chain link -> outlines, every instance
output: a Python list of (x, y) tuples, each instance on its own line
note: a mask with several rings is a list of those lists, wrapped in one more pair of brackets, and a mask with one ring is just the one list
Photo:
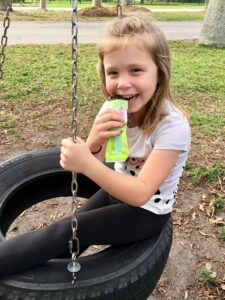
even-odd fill
[[(72, 32), (72, 90), (72, 138), (74, 142), (76, 142), (78, 127), (77, 117), (78, 101), (77, 95), (78, 73), (78, 69), (77, 65), (78, 61), (78, 20), (77, 9), (78, 1), (76, 0), (71, 1), (72, 10), (71, 14)], [(78, 222), (76, 218), (76, 211), (78, 206), (77, 195), (78, 188), (77, 177), (76, 173), (72, 172), (71, 190), (72, 194), (72, 213), (71, 222), (72, 236), (69, 242), (69, 246), (71, 257), (71, 261), (68, 265), (68, 269), (72, 274), (72, 284), (74, 284), (76, 279), (75, 273), (79, 271), (81, 267), (77, 261), (77, 256), (79, 253), (79, 240), (77, 236)]]
[(5, 60), (5, 49), (7, 45), (8, 39), (7, 35), (7, 31), (10, 25), (10, 20), (9, 15), (12, 10), (12, 6), (11, 2), (10, 2), (7, 7), (6, 12), (5, 19), (4, 17), (3, 24), (4, 32), (1, 38), (1, 42), (0, 59), (0, 79), (4, 78), (3, 77), (3, 72), (2, 68)]

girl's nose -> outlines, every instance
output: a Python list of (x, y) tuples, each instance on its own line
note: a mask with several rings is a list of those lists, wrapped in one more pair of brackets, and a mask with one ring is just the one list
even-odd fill
[(119, 88), (119, 89), (131, 87), (131, 82), (129, 77), (127, 76), (121, 76), (123, 77), (119, 77), (117, 83), (117, 88)]

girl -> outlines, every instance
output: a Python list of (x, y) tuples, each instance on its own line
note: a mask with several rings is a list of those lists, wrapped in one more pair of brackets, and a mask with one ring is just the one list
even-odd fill
[[(170, 76), (170, 56), (167, 42), (162, 32), (148, 20), (135, 17), (125, 17), (116, 20), (109, 25), (104, 38), (99, 46), (99, 72), (102, 90), (106, 98), (121, 96), (128, 101), (128, 123), (127, 134), (129, 149), (129, 158), (124, 162), (115, 162), (114, 171), (103, 163), (107, 139), (119, 135), (124, 124), (124, 120), (119, 113), (112, 109), (103, 107), (96, 117), (86, 142), (79, 138), (74, 144), (69, 138), (62, 141), (60, 164), (64, 169), (82, 173), (98, 184), (101, 188), (77, 213), (78, 226), (77, 235), (79, 239), (81, 252), (91, 244), (123, 244), (145, 239), (161, 231), (170, 216), (177, 191), (179, 182), (187, 157), (190, 145), (190, 130), (187, 118), (177, 107), (172, 99), (169, 86)], [(65, 255), (71, 235), (70, 218), (64, 218), (41, 230), (20, 236), (0, 244), (1, 275), (19, 271), (41, 264), (51, 258)]]

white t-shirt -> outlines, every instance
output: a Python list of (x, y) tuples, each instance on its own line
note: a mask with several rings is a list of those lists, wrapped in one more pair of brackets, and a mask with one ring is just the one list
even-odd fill
[(138, 127), (131, 128), (127, 128), (129, 155), (128, 159), (124, 162), (115, 162), (114, 167), (116, 171), (134, 176), (138, 175), (139, 171), (153, 149), (179, 150), (181, 151), (175, 165), (166, 179), (155, 194), (143, 205), (141, 207), (154, 213), (159, 214), (166, 214), (172, 211), (173, 204), (177, 193), (179, 183), (187, 158), (190, 146), (191, 138), (191, 132), (187, 118), (183, 116), (182, 112), (175, 107), (170, 101), (165, 101), (164, 111), (165, 117), (161, 120), (153, 132), (149, 134), (143, 134)]

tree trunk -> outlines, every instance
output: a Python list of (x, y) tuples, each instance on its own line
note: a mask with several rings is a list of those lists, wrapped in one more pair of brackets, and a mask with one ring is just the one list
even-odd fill
[(101, 7), (102, 5), (102, 0), (92, 0), (92, 7)]
[(127, 6), (132, 4), (132, 0), (122, 0), (121, 3), (122, 6)]
[(44, 11), (46, 11), (47, 10), (46, 5), (46, 0), (40, 0), (40, 9)]
[(6, 1), (8, 0), (0, 0), (0, 11), (6, 11), (8, 2)]
[(225, 0), (209, 0), (209, 2), (207, 10), (205, 16), (201, 33), (200, 38), (200, 43), (206, 45), (214, 46), (224, 48), (225, 46)]

